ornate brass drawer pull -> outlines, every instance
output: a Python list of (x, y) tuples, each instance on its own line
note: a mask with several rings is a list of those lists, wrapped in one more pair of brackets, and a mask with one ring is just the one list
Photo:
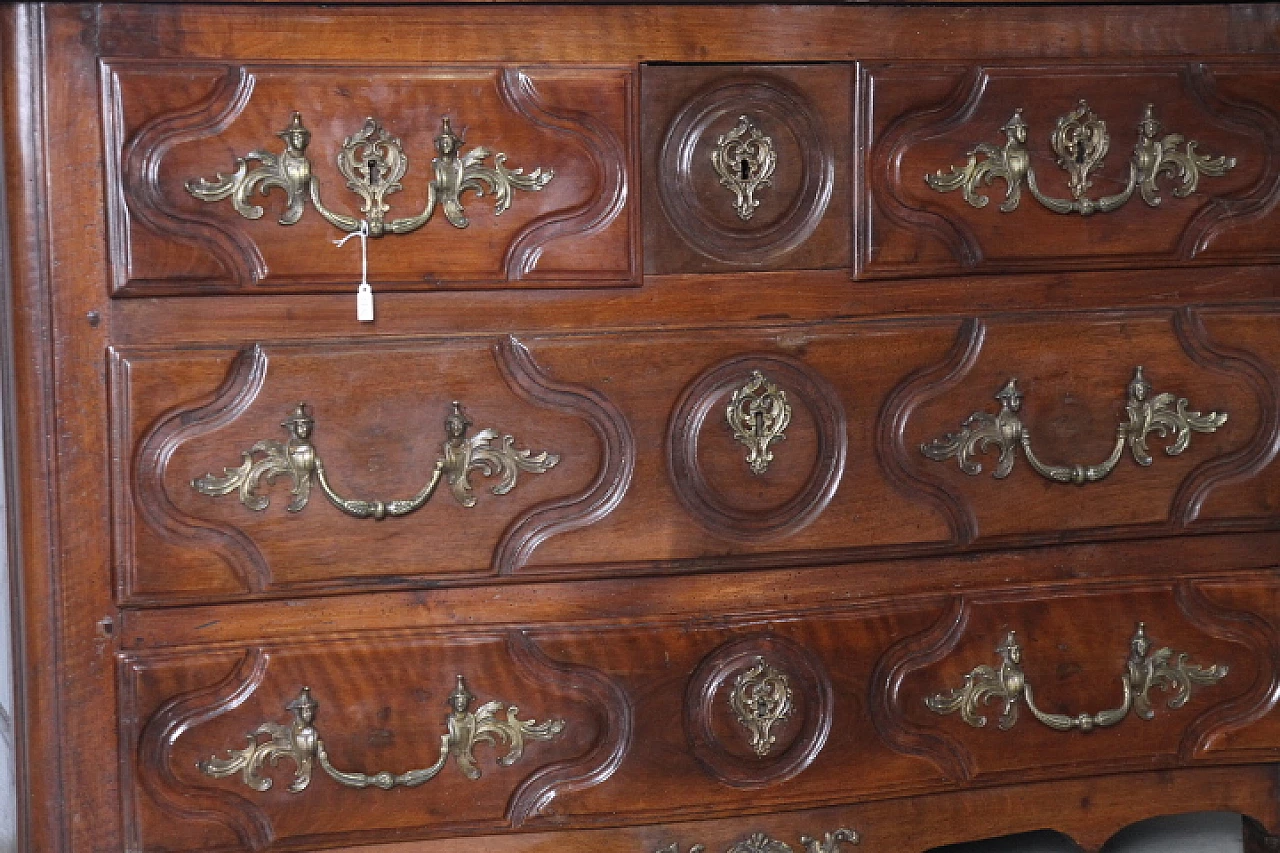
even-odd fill
[[(334, 212), (321, 201), (319, 184), (306, 151), (312, 135), (295, 111), (288, 127), (277, 134), (284, 142), (284, 151), (278, 155), (258, 149), (236, 160), (236, 171), (228, 177), (219, 173), (212, 181), (200, 178), (186, 182), (187, 191), (201, 201), (215, 202), (230, 198), (234, 209), (248, 220), (262, 217), (264, 209), (249, 200), (256, 189), (265, 194), (278, 187), (286, 194), (286, 209), (278, 220), (281, 225), (294, 225), (301, 219), (308, 198), (321, 217), (345, 232), (360, 232), (366, 225), (368, 237), (410, 233), (427, 224), (439, 204), (449, 222), (459, 229), (470, 224), (462, 208), (461, 195), (468, 189), (480, 196), (487, 190), (494, 195), (496, 215), (509, 209), (514, 190), (540, 191), (554, 176), (553, 170), (538, 168), (525, 176), (522, 169), (507, 169), (505, 153), (495, 154), (493, 166), (483, 164), (492, 152), (481, 146), (460, 157), (461, 138), (452, 132), (448, 116), (443, 118), (441, 130), (434, 140), (438, 156), (432, 160), (433, 177), (428, 185), (426, 206), (418, 215), (388, 221), (386, 197), (403, 189), (400, 182), (409, 167), (400, 140), (387, 133), (378, 121), (369, 117), (360, 131), (345, 140), (336, 162), (349, 188), (361, 198), (361, 217)], [(262, 165), (250, 170), (247, 162), (256, 161)]]
[[(860, 844), (860, 835), (852, 829), (841, 828), (825, 834), (821, 841), (805, 836), (799, 840), (807, 853), (839, 853), (841, 843)], [(774, 839), (763, 833), (756, 833), (728, 848), (727, 853), (794, 853), (793, 848), (784, 842)], [(655, 853), (679, 853), (680, 848), (677, 842), (658, 849)], [(688, 853), (705, 853), (705, 845), (697, 844), (688, 848)]]
[(505, 721), (496, 718), (504, 703), (494, 701), (486, 703), (473, 713), (467, 710), (474, 699), (460, 674), (447, 702), (451, 709), (446, 719), (448, 733), (441, 735), (439, 758), (429, 767), (396, 774), (384, 771), (369, 774), (339, 770), (332, 765), (318, 731), (313, 725), (318, 706), (306, 686), (286, 707), (294, 715), (291, 723), (264, 722), (248, 735), (248, 746), (240, 750), (229, 750), (226, 759), (213, 756), (199, 762), (199, 770), (212, 777), (221, 779), (241, 772), (244, 785), (262, 793), (272, 788), (272, 781), (260, 774), (266, 763), (276, 766), (281, 758), (289, 758), (295, 765), (294, 779), (288, 789), (295, 794), (305, 790), (311, 782), (313, 762), (317, 762), (328, 775), (344, 786), (355, 788), (377, 787), (386, 790), (396, 787), (415, 787), (432, 779), (442, 770), (452, 755), (465, 777), (476, 781), (482, 774), (476, 763), (473, 751), (477, 743), (502, 744), (508, 751), (498, 762), (508, 767), (522, 758), (526, 740), (551, 741), (566, 727), (563, 720), (553, 719), (541, 724), (517, 720), (518, 707), (507, 707)]
[(544, 451), (534, 456), (530, 450), (516, 450), (513, 436), (504, 435), (499, 446), (492, 445), (499, 433), (487, 428), (468, 438), (466, 432), (472, 423), (463, 413), (460, 402), (453, 402), (453, 410), (445, 420), (445, 443), (427, 484), (413, 498), (400, 500), (356, 500), (340, 497), (331, 486), (322, 460), (310, 439), (315, 423), (302, 402), (282, 424), (291, 437), (285, 442), (263, 439), (241, 454), (244, 462), (237, 468), (226, 468), (222, 476), (209, 474), (192, 481), (192, 487), (203, 495), (222, 496), (238, 490), (241, 502), (251, 510), (262, 511), (269, 505), (269, 498), (256, 493), (263, 479), (269, 484), (282, 473), (290, 476), (292, 499), (287, 508), (289, 512), (299, 512), (307, 505), (313, 479), (333, 505), (353, 517), (382, 519), (389, 516), (404, 516), (428, 503), (442, 480), (447, 483), (456, 501), (467, 508), (476, 504), (469, 477), (477, 469), (486, 477), (501, 476), (499, 483), (491, 488), (495, 495), (507, 494), (516, 484), (519, 471), (544, 473), (556, 465), (561, 457)]
[(1118, 724), (1133, 710), (1142, 719), (1151, 720), (1155, 714), (1148, 693), (1154, 687), (1174, 692), (1166, 704), (1172, 709), (1180, 708), (1189, 700), (1193, 686), (1213, 685), (1229, 673), (1226, 665), (1204, 667), (1188, 664), (1187, 654), (1164, 647), (1148, 655), (1150, 646), (1144, 624), (1140, 622), (1132, 639), (1125, 673), (1121, 677), (1123, 699), (1120, 706), (1094, 714), (1083, 713), (1076, 716), (1045, 713), (1036, 706), (1031, 688), (1020, 665), (1021, 651), (1012, 630), (995, 650), (1001, 657), (999, 669), (980, 664), (967, 674), (962, 687), (926, 698), (927, 708), (941, 715), (959, 711), (963, 720), (973, 727), (984, 727), (988, 719), (979, 713), (979, 706), (997, 698), (1004, 702), (998, 725), (1003, 730), (1009, 730), (1017, 721), (1017, 701), (1022, 698), (1036, 719), (1053, 729), (1067, 731), (1077, 728), (1085, 732)]
[(726, 407), (726, 419), (735, 439), (749, 449), (746, 460), (754, 474), (763, 475), (774, 458), (769, 444), (786, 439), (785, 430), (791, 419), (792, 410), (786, 393), (756, 369), (745, 384), (734, 391), (730, 404)]
[(1082, 484), (1099, 480), (1114, 471), (1127, 445), (1138, 465), (1149, 466), (1152, 462), (1146, 439), (1152, 432), (1165, 439), (1173, 434), (1173, 440), (1164, 448), (1168, 456), (1180, 455), (1189, 444), (1191, 432), (1213, 433), (1228, 420), (1227, 413), (1211, 412), (1205, 415), (1187, 410), (1188, 400), (1169, 393), (1162, 393), (1150, 398), (1151, 386), (1144, 378), (1142, 366), (1138, 366), (1128, 387), (1127, 422), (1118, 426), (1116, 441), (1111, 455), (1102, 463), (1093, 465), (1046, 465), (1033, 453), (1029, 431), (1018, 416), (1022, 401), (1015, 379), (1011, 379), (994, 397), (1001, 402), (1001, 411), (994, 415), (979, 411), (970, 416), (960, 431), (921, 445), (921, 453), (937, 462), (956, 456), (960, 467), (967, 474), (978, 475), (983, 466), (972, 458), (994, 446), (1000, 453), (993, 476), (1001, 480), (1011, 473), (1015, 458), (1015, 448), (1020, 444), (1033, 470), (1055, 482)]
[(711, 153), (711, 159), (721, 185), (734, 194), (734, 210), (743, 221), (751, 219), (760, 203), (755, 197), (756, 191), (770, 185), (777, 159), (771, 138), (763, 133), (747, 116), (743, 115), (734, 129), (718, 137), (716, 147)]
[(1007, 138), (1002, 147), (980, 142), (969, 152), (967, 164), (924, 176), (929, 186), (942, 193), (960, 189), (965, 200), (976, 209), (987, 206), (989, 198), (979, 192), (980, 185), (990, 186), (996, 177), (1005, 180), (1007, 188), (1001, 211), (1011, 212), (1018, 207), (1024, 182), (1035, 199), (1054, 213), (1087, 215), (1116, 210), (1128, 202), (1137, 188), (1144, 202), (1153, 208), (1161, 203), (1158, 179), (1164, 174), (1181, 182), (1172, 192), (1179, 198), (1194, 194), (1201, 176), (1221, 176), (1236, 165), (1235, 157), (1202, 155), (1196, 151), (1197, 143), (1175, 132), (1158, 139), (1163, 127), (1154, 116), (1154, 104), (1147, 104), (1138, 128), (1139, 139), (1130, 158), (1128, 180), (1122, 192), (1095, 200), (1085, 194), (1091, 186), (1090, 174), (1103, 165), (1102, 161), (1110, 146), (1110, 137), (1105, 125), (1082, 99), (1075, 110), (1059, 118), (1050, 140), (1061, 167), (1068, 172), (1071, 200), (1046, 196), (1039, 187), (1027, 143), (1028, 127), (1019, 108), (1001, 129)]

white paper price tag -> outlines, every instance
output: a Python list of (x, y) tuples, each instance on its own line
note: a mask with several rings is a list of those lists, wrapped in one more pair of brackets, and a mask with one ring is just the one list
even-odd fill
[(359, 237), (361, 246), (361, 280), (357, 290), (357, 322), (374, 322), (374, 308), (373, 291), (367, 280), (368, 258), (367, 242), (368, 238), (368, 223), (362, 220), (360, 230), (349, 234), (339, 240), (334, 241), (335, 246), (342, 247), (351, 237)]
[(374, 309), (373, 292), (371, 287), (366, 281), (360, 284), (357, 293), (357, 320), (360, 322), (373, 322), (374, 318)]

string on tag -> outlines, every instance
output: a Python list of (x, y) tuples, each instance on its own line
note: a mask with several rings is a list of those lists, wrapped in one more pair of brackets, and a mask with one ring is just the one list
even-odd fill
[(340, 247), (344, 246), (347, 241), (354, 237), (359, 237), (361, 246), (361, 280), (357, 290), (357, 322), (374, 322), (374, 306), (372, 289), (367, 279), (368, 261), (368, 253), (367, 244), (369, 233), (368, 222), (362, 219), (359, 230), (348, 234), (342, 238), (334, 241), (335, 246)]

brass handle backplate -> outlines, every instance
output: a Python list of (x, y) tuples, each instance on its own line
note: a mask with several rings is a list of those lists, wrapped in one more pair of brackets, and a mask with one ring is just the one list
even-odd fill
[(467, 779), (476, 780), (482, 775), (472, 750), (479, 743), (502, 744), (508, 751), (498, 762), (508, 767), (522, 758), (526, 740), (549, 741), (560, 735), (565, 726), (564, 720), (554, 719), (541, 723), (517, 720), (518, 709), (513, 705), (506, 709), (505, 720), (497, 719), (504, 703), (494, 701), (486, 703), (474, 712), (468, 710), (474, 698), (459, 674), (454, 691), (448, 697), (447, 732), (441, 736), (439, 757), (432, 766), (396, 774), (385, 771), (370, 774), (339, 770), (332, 765), (318, 730), (313, 725), (319, 705), (306, 686), (286, 707), (293, 715), (293, 721), (283, 724), (265, 721), (248, 735), (248, 746), (239, 750), (231, 749), (225, 758), (212, 756), (199, 762), (199, 770), (213, 778), (225, 778), (240, 772), (244, 785), (262, 793), (272, 788), (272, 781), (260, 775), (265, 765), (275, 766), (281, 758), (289, 758), (294, 764), (294, 778), (288, 790), (298, 794), (310, 785), (313, 763), (318, 763), (327, 775), (346, 787), (391, 789), (397, 787), (415, 787), (435, 778), (452, 756)]
[(1011, 474), (1017, 446), (1021, 446), (1031, 467), (1042, 476), (1056, 482), (1082, 484), (1099, 480), (1113, 472), (1127, 445), (1136, 462), (1145, 467), (1153, 464), (1146, 440), (1151, 433), (1174, 439), (1164, 448), (1168, 456), (1180, 455), (1189, 444), (1191, 432), (1213, 433), (1228, 420), (1227, 413), (1211, 412), (1204, 415), (1187, 409), (1188, 400), (1166, 392), (1151, 397), (1152, 387), (1143, 376), (1143, 368), (1138, 366), (1128, 387), (1127, 422), (1118, 426), (1115, 444), (1109, 458), (1098, 464), (1050, 465), (1041, 461), (1033, 452), (1030, 432), (1018, 416), (1023, 401), (1015, 379), (1010, 379), (996, 395), (1002, 409), (995, 415), (979, 411), (972, 414), (959, 431), (920, 445), (921, 452), (930, 459), (941, 461), (955, 456), (964, 473), (978, 475), (983, 466), (972, 458), (992, 447), (1000, 452), (993, 476), (1000, 480)]
[[(841, 843), (858, 845), (862, 839), (857, 831), (845, 828), (826, 833), (821, 841), (804, 835), (800, 841), (806, 853), (839, 853)], [(794, 853), (793, 848), (784, 842), (773, 838), (763, 833), (756, 833), (728, 848), (727, 853)], [(680, 853), (679, 843), (673, 843), (659, 849), (654, 853)], [(688, 848), (688, 853), (705, 853), (706, 845), (696, 844)]]
[[(288, 127), (277, 134), (285, 144), (280, 155), (257, 149), (236, 160), (236, 171), (227, 177), (219, 173), (212, 181), (200, 178), (187, 181), (186, 188), (193, 197), (210, 203), (230, 198), (234, 209), (247, 219), (260, 219), (264, 209), (249, 200), (256, 189), (264, 194), (276, 187), (286, 194), (286, 209), (277, 222), (291, 226), (300, 220), (308, 200), (325, 221), (346, 232), (363, 232), (372, 237), (413, 232), (429, 222), (438, 204), (449, 222), (458, 229), (469, 225), (460, 200), (466, 189), (483, 196), (486, 190), (495, 197), (495, 215), (509, 209), (514, 190), (540, 191), (554, 178), (554, 170), (537, 168), (527, 175), (520, 169), (507, 169), (505, 153), (497, 153), (491, 166), (484, 164), (491, 152), (482, 146), (460, 156), (462, 141), (452, 130), (447, 116), (434, 142), (438, 155), (432, 161), (433, 179), (428, 183), (426, 205), (418, 215), (388, 220), (387, 196), (404, 189), (400, 182), (408, 170), (408, 158), (399, 139), (387, 133), (378, 121), (369, 117), (360, 131), (345, 140), (336, 161), (348, 187), (361, 198), (361, 217), (338, 213), (325, 206), (306, 150), (312, 136), (296, 111)], [(259, 162), (259, 166), (250, 170), (249, 161)]]
[(396, 500), (358, 500), (341, 497), (331, 486), (322, 459), (310, 439), (316, 422), (302, 402), (282, 424), (291, 437), (284, 442), (264, 438), (242, 454), (243, 462), (238, 468), (225, 468), (222, 476), (208, 474), (192, 481), (192, 487), (203, 495), (222, 496), (238, 490), (241, 502), (251, 510), (262, 511), (269, 505), (269, 498), (256, 492), (264, 479), (268, 484), (281, 474), (289, 475), (293, 499), (286, 509), (299, 512), (308, 504), (312, 483), (316, 482), (327, 499), (344, 513), (359, 518), (379, 519), (407, 515), (429, 502), (442, 480), (446, 482), (458, 503), (467, 508), (477, 503), (470, 481), (471, 472), (478, 470), (487, 476), (501, 475), (500, 481), (491, 489), (496, 496), (505, 494), (515, 487), (519, 472), (544, 473), (559, 463), (560, 456), (543, 451), (535, 455), (529, 450), (516, 450), (512, 436), (504, 435), (496, 447), (497, 430), (484, 429), (469, 438), (466, 434), (471, 424), (458, 402), (453, 402), (453, 410), (445, 420), (445, 442), (427, 483), (413, 498)]
[(1028, 127), (1019, 108), (1001, 129), (1007, 138), (1002, 148), (985, 142), (974, 145), (965, 164), (924, 176), (929, 186), (940, 193), (961, 190), (965, 200), (975, 208), (985, 207), (990, 199), (978, 190), (999, 178), (1006, 182), (1006, 195), (999, 209), (1010, 213), (1018, 207), (1024, 183), (1038, 202), (1055, 213), (1088, 215), (1116, 210), (1128, 203), (1136, 189), (1146, 204), (1154, 208), (1162, 203), (1158, 180), (1164, 174), (1181, 182), (1172, 192), (1177, 197), (1187, 197), (1196, 191), (1201, 176), (1221, 176), (1236, 165), (1236, 157), (1200, 155), (1196, 142), (1174, 132), (1159, 138), (1163, 128), (1154, 115), (1154, 104), (1147, 104), (1142, 120), (1138, 123), (1139, 139), (1130, 158), (1127, 184), (1121, 192), (1094, 200), (1088, 196), (1091, 172), (1100, 167), (1111, 141), (1105, 124), (1082, 99), (1076, 109), (1058, 119), (1050, 141), (1060, 167), (1067, 171), (1071, 200), (1048, 196), (1040, 189), (1027, 144)]
[(978, 708), (996, 698), (1004, 703), (998, 723), (1000, 729), (1008, 730), (1016, 723), (1019, 698), (1024, 701), (1035, 718), (1045, 725), (1060, 731), (1079, 729), (1085, 732), (1118, 724), (1132, 711), (1145, 720), (1153, 719), (1154, 713), (1148, 693), (1154, 686), (1173, 693), (1166, 704), (1173, 709), (1181, 708), (1189, 699), (1194, 686), (1214, 685), (1229, 673), (1226, 665), (1204, 667), (1188, 664), (1186, 653), (1176, 653), (1166, 646), (1148, 655), (1150, 645), (1143, 623), (1139, 623), (1130, 643), (1130, 654), (1121, 680), (1123, 699), (1119, 706), (1096, 713), (1082, 713), (1075, 716), (1045, 713), (1035, 703), (1032, 689), (1021, 667), (1021, 649), (1012, 630), (995, 650), (1002, 659), (998, 669), (987, 665), (977, 666), (966, 675), (963, 686), (925, 698), (927, 707), (940, 715), (959, 711), (963, 720), (973, 727), (985, 727), (987, 719)]

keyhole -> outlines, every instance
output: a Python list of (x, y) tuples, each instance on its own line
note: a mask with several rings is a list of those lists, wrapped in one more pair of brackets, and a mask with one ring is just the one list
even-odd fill
[(740, 162), (741, 180), (746, 181), (750, 179), (750, 161), (744, 157)]
[(378, 161), (375, 159), (368, 159), (367, 166), (370, 184), (376, 187), (380, 182), (380, 170)]
[(1086, 145), (1084, 140), (1078, 140), (1076, 148), (1076, 157), (1075, 157), (1077, 164), (1082, 165), (1084, 164), (1086, 157)]

